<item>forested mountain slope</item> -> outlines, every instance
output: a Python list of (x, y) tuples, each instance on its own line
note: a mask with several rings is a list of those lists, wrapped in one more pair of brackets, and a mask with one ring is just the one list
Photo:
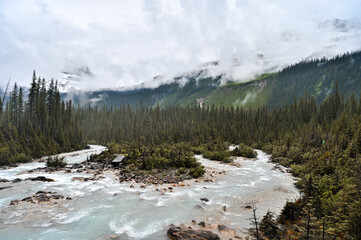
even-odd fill
[[(262, 75), (245, 83), (233, 82), (233, 79), (226, 79), (228, 83), (221, 85), (221, 80), (225, 81), (223, 75), (210, 77), (207, 73), (207, 69), (200, 70), (199, 72), (184, 76), (175, 78), (173, 82), (167, 84), (163, 84), (156, 88), (139, 88), (134, 90), (120, 91), (111, 91), (107, 90), (101, 91), (83, 93), (86, 97), (83, 96), (82, 104), (87, 104), (91, 103), (100, 106), (109, 105), (107, 106), (117, 105), (118, 106), (130, 104), (131, 107), (139, 107), (140, 103), (144, 106), (154, 106), (158, 104), (162, 107), (172, 105), (191, 105), (195, 103), (211, 106), (211, 105), (220, 106), (259, 107), (265, 104), (273, 108), (292, 103), (295, 99), (299, 99), (306, 93), (315, 97), (317, 103), (320, 103), (329, 96), (336, 82), (338, 82), (340, 91), (346, 96), (350, 96), (353, 92), (358, 97), (361, 91), (361, 52), (356, 52), (336, 57), (332, 59), (323, 59), (308, 61), (304, 61), (286, 68), (279, 72)], [(75, 95), (74, 99), (76, 103), (80, 103), (79, 96)]]

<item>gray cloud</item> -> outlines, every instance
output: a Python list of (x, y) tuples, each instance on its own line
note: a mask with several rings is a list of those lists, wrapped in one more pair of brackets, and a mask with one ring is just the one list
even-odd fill
[(206, 62), (219, 61), (219, 65), (210, 68), (209, 74), (225, 73), (225, 77), (240, 81), (244, 81), (263, 72), (297, 62), (308, 57), (331, 56), (348, 51), (356, 50), (361, 47), (361, 29), (359, 13), (361, 9), (361, 0), (337, 1), (324, 0), (316, 1), (306, 0), (300, 1), (238, 0), (140, 0), (128, 1), (108, 0), (104, 1), (88, 0), (66, 0), (58, 1), (36, 0), (1, 0), (0, 8), (0, 86), (4, 86), (9, 76), (22, 85), (28, 85), (34, 68), (44, 78), (64, 78), (62, 72), (75, 72), (87, 67), (91, 74), (82, 73), (81, 80), (73, 83), (73, 87), (84, 89), (127, 87), (149, 81), (154, 86), (153, 76), (161, 75), (166, 79), (194, 69)]

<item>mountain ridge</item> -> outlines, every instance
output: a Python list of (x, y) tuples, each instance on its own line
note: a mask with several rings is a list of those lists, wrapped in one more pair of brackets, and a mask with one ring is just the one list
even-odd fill
[(339, 83), (340, 91), (347, 96), (353, 93), (358, 97), (361, 91), (361, 51), (357, 52), (348, 53), (329, 59), (323, 58), (315, 60), (306, 60), (287, 67), (280, 71), (263, 74), (246, 82), (238, 82), (227, 79), (221, 74), (213, 76), (207, 74), (206, 69), (202, 69), (197, 72), (195, 71), (190, 74), (174, 78), (172, 82), (162, 84), (155, 88), (141, 88), (125, 90), (102, 90), (87, 92), (80, 92), (76, 94), (67, 93), (63, 94), (63, 98), (72, 98), (75, 102), (84, 106), (88, 104), (97, 105), (101, 107), (105, 105), (112, 106), (129, 105), (135, 109), (141, 105), (151, 107), (158, 105), (164, 107), (171, 105), (177, 105), (186, 106), (194, 104), (204, 105), (221, 107), (219, 106), (249, 107), (256, 108), (266, 104), (272, 108), (292, 103), (295, 99), (299, 99), (306, 93), (314, 96), (317, 102), (320, 103), (331, 93), (335, 85), (335, 81)]

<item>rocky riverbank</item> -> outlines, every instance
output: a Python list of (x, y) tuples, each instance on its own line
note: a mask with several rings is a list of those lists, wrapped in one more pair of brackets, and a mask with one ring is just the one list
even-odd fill
[(66, 200), (70, 200), (73, 198), (69, 197), (65, 197), (62, 195), (58, 194), (55, 192), (42, 191), (38, 191), (35, 195), (28, 197), (25, 198), (21, 200), (11, 200), (10, 205), (16, 205), (21, 204), (27, 202), (27, 203), (38, 204), (45, 204), (43, 203), (50, 204), (56, 204), (60, 201), (65, 199)]

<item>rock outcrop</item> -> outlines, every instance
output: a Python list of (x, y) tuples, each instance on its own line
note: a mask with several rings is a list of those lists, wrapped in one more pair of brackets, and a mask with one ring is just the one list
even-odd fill
[(211, 231), (203, 230), (196, 230), (182, 226), (177, 227), (173, 225), (168, 229), (167, 234), (168, 238), (172, 240), (190, 240), (188, 239), (197, 240), (220, 240), (220, 237), (215, 233)]

